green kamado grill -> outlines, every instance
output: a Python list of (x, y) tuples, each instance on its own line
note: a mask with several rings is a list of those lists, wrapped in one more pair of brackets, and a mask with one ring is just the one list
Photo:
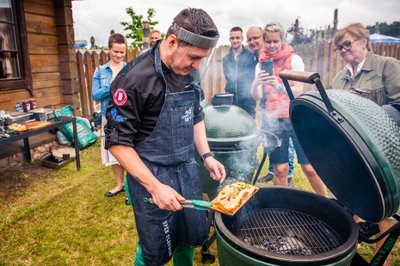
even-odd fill
[[(400, 178), (400, 126), (395, 122), (400, 116), (400, 112), (389, 113), (371, 101), (349, 92), (334, 90), (325, 91), (317, 73), (283, 71), (280, 75), (291, 99), (290, 110), (290, 117), (294, 130), (305, 153), (319, 175), (337, 199), (328, 199), (313, 193), (285, 188), (262, 188), (233, 218), (216, 213), (215, 220), (220, 265), (382, 265), (400, 233), (400, 223), (396, 224), (379, 238), (371, 239), (372, 233), (362, 230), (364, 224), (375, 224), (391, 216), (400, 220), (396, 212), (399, 208)], [(359, 241), (373, 243), (388, 235), (384, 246), (369, 264), (355, 252)], [(318, 92), (308, 92), (294, 99), (288, 80), (317, 84)], [(355, 214), (368, 222), (357, 224), (351, 217)]]
[[(257, 154), (257, 149), (260, 144), (262, 139), (258, 132), (253, 118), (243, 109), (232, 104), (233, 98), (232, 94), (223, 93), (214, 96), (211, 104), (204, 102), (202, 104), (204, 108), (207, 140), (211, 150), (214, 154), (215, 158), (225, 166), (228, 181), (230, 179), (250, 183), (255, 169), (258, 165), (256, 160)], [(199, 170), (202, 184), (202, 191), (208, 195), (211, 200), (217, 195), (218, 183), (210, 178), (209, 173), (205, 168), (199, 156), (196, 159), (200, 166)]]

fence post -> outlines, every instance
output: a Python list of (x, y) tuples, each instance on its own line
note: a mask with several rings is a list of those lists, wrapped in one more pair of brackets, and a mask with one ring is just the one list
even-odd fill
[[(83, 117), (87, 118), (89, 117), (89, 113), (88, 109), (89, 109), (88, 105), (90, 105), (89, 99), (88, 96), (89, 92), (88, 92), (92, 85), (92, 81), (91, 78), (93, 75), (93, 71), (89, 68), (92, 68), (92, 66), (89, 52), (85, 52), (84, 57), (83, 63), (84, 67), (84, 71), (83, 76), (86, 81), (82, 91), (81, 92), (81, 105), (82, 113)], [(92, 72), (92, 75), (88, 74)], [(91, 94), (90, 97), (91, 99)]]
[(79, 83), (78, 81), (79, 87), (79, 97), (81, 109), (81, 114), (82, 116), (82, 111), (85, 107), (84, 106), (84, 102), (82, 98), (83, 92), (85, 91), (86, 85), (86, 81), (84, 72), (85, 70), (84, 69), (83, 54), (80, 52), (78, 51), (76, 52), (77, 62), (78, 75)]

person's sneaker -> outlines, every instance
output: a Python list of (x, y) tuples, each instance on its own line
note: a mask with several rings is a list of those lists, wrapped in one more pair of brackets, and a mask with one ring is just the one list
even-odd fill
[(257, 180), (257, 182), (268, 182), (272, 180), (273, 179), (273, 175), (272, 173), (268, 173), (267, 175), (262, 177)]

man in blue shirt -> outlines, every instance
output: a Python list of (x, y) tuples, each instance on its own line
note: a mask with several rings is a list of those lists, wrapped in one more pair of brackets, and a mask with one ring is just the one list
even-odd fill
[(256, 104), (251, 95), (251, 85), (254, 78), (254, 70), (257, 63), (257, 59), (253, 53), (242, 45), (243, 39), (243, 30), (239, 27), (233, 27), (230, 31), (230, 39), (231, 47), (228, 54), (223, 59), (223, 67), (224, 73), (227, 83), (226, 82), (225, 92), (234, 94), (234, 104), (240, 107), (246, 111), (255, 118), (255, 108)]

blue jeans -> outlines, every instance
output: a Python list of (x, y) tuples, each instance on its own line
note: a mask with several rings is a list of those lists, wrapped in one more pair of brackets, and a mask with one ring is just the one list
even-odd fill
[[(294, 154), (295, 152), (292, 139), (290, 137), (289, 142), (289, 146), (288, 150), (289, 158), (289, 165), (288, 178), (290, 178), (293, 176), (294, 166)], [(274, 174), (273, 165), (270, 161), (269, 166), (268, 170), (270, 172), (268, 173)]]

